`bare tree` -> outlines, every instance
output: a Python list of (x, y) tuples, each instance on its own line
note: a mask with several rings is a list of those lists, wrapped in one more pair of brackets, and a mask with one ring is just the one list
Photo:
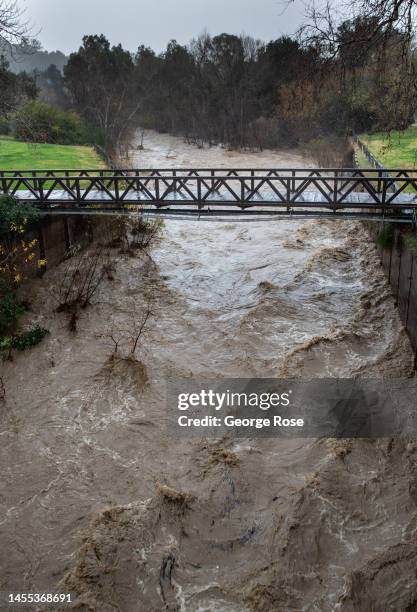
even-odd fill
[(18, 5), (17, 0), (0, 0), (0, 49), (9, 46), (17, 45), (23, 43), (28, 39), (30, 31), (29, 21), (25, 20), (24, 12)]
[(136, 303), (132, 301), (130, 312), (130, 322), (125, 326), (113, 326), (109, 332), (108, 337), (112, 344), (112, 348), (111, 361), (123, 359), (133, 361), (137, 361), (137, 352), (141, 345), (143, 337), (151, 318), (155, 315), (154, 308), (154, 296), (148, 296), (147, 301), (138, 312)]
[[(298, 32), (302, 40), (308, 44), (314, 44), (323, 52), (333, 57), (340, 53), (341, 48), (352, 45), (370, 48), (377, 46), (381, 48), (387, 40), (392, 44), (393, 37), (408, 51), (415, 32), (416, 0), (353, 0), (340, 3), (333, 0), (327, 0), (319, 1), (313, 0), (307, 5), (305, 22), (301, 27)], [(366, 25), (358, 37), (346, 37), (342, 25), (344, 23), (353, 24), (359, 20)]]

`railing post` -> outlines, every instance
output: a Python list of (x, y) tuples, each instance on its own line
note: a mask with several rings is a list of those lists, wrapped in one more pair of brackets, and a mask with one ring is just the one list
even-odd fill
[(0, 171), (1, 180), (2, 190), (3, 193), (6, 194), (8, 190), (7, 187), (7, 182), (5, 178), (4, 171)]
[(44, 182), (46, 179), (41, 178), (39, 179), (38, 180), (38, 184), (39, 182), (38, 188), (40, 200), (43, 202), (44, 200), (44, 190), (43, 188)]
[(197, 195), (198, 207), (200, 208), (202, 204), (202, 195), (201, 182), (201, 178), (199, 177), (197, 177)]
[(76, 193), (77, 203), (80, 204), (81, 198), (80, 177), (77, 180), (76, 178), (74, 185), (73, 184), (73, 189), (75, 188)]
[(382, 183), (383, 187), (382, 192), (382, 201), (384, 216), (385, 214), (386, 205), (386, 201), (387, 185), (386, 180), (383, 179)]

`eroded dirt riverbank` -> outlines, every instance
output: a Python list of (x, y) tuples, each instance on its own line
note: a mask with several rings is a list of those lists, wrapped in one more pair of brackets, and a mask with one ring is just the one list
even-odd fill
[[(305, 610), (324, 611), (414, 610), (417, 603), (416, 560), (417, 446), (403, 441), (241, 440), (229, 436), (217, 442), (172, 439), (165, 430), (165, 381), (184, 376), (220, 377), (317, 376), (411, 376), (412, 354), (373, 246), (361, 225), (351, 222), (282, 221), (225, 223), (168, 220), (150, 258), (118, 256), (113, 280), (105, 280), (91, 307), (82, 312), (76, 336), (68, 331), (65, 318), (48, 307), (63, 269), (53, 269), (32, 286), (32, 318), (52, 331), (43, 344), (1, 366), (6, 388), (6, 401), (1, 407), (1, 578), (3, 590), (76, 590), (85, 609), (155, 612), (164, 610), (232, 612)], [(133, 152), (131, 164), (141, 167), (188, 166), (308, 166), (312, 162), (292, 152), (253, 154), (228, 153), (220, 149), (199, 150), (184, 144), (181, 139), (149, 133), (145, 135), (144, 150)], [(147, 368), (148, 384), (134, 362), (106, 367), (112, 348), (109, 331), (131, 325), (150, 295), (154, 296), (153, 315), (143, 338), (140, 358)]]

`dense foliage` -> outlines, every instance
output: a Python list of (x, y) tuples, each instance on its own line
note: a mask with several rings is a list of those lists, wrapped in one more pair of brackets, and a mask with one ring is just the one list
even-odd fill
[(13, 197), (3, 195), (0, 199), (0, 353), (5, 351), (9, 354), (12, 349), (23, 350), (39, 342), (48, 333), (44, 329), (37, 327), (21, 332), (19, 330), (19, 322), (25, 311), (25, 305), (19, 300), (18, 289), (30, 269), (42, 268), (46, 262), (37, 257), (37, 240), (30, 237), (29, 232), (38, 215), (35, 209), (30, 204), (19, 204)]
[[(357, 16), (340, 23), (332, 22), (320, 28), (321, 18), (317, 12), (312, 14), (312, 24), (300, 38), (282, 37), (266, 43), (245, 35), (237, 36), (224, 33), (213, 37), (205, 32), (186, 46), (170, 40), (164, 53), (157, 54), (151, 49), (140, 45), (135, 55), (118, 45), (112, 46), (104, 35), (85, 35), (79, 49), (70, 55), (62, 73), (55, 65), (31, 75), (12, 75), (4, 60), (0, 66), (0, 130), (11, 130), (19, 138), (29, 141), (73, 144), (98, 143), (109, 153), (118, 155), (129, 143), (132, 133), (139, 126), (180, 134), (194, 143), (221, 143), (234, 147), (268, 147), (292, 145), (331, 135), (345, 136), (354, 132), (403, 129), (412, 123), (417, 105), (415, 93), (416, 56), (408, 28), (403, 28), (394, 15), (387, 22), (363, 0), (355, 2)], [(330, 9), (321, 17), (331, 19)]]
[(27, 100), (35, 98), (38, 92), (35, 81), (33, 77), (24, 72), (17, 74), (12, 73), (9, 69), (9, 64), (2, 54), (0, 48), (0, 119), (5, 117), (5, 116)]
[(135, 75), (142, 103), (139, 112), (141, 123), (146, 126), (183, 134), (188, 138), (198, 141), (221, 142), (235, 146), (258, 145), (266, 144), (275, 146), (285, 144), (289, 136), (285, 124), (277, 122), (278, 89), (306, 71), (312, 73), (321, 61), (313, 48), (304, 49), (295, 41), (285, 37), (265, 45), (249, 37), (224, 34), (212, 38), (205, 33), (185, 48), (171, 40), (164, 55), (157, 56), (149, 49), (140, 47), (135, 59)]
[(129, 131), (138, 125), (178, 134), (196, 142), (219, 142), (233, 146), (277, 146), (290, 145), (331, 134), (345, 135), (355, 131), (402, 129), (412, 121), (416, 106), (415, 87), (409, 68), (415, 64), (414, 54), (400, 33), (394, 30), (388, 39), (371, 47), (365, 43), (375, 25), (372, 20), (358, 19), (341, 23), (338, 29), (339, 50), (331, 58), (318, 43), (303, 44), (286, 36), (265, 44), (248, 36), (220, 35), (212, 37), (205, 33), (185, 47), (172, 40), (164, 53), (158, 55), (149, 48), (140, 46), (134, 58), (119, 46), (112, 48), (104, 36), (86, 36), (78, 52), (71, 54), (65, 70), (65, 83), (71, 99), (80, 113), (106, 134), (106, 145), (118, 145), (129, 136)]
[(0, 134), (10, 135), (27, 142), (65, 144), (104, 144), (102, 134), (98, 129), (81, 118), (71, 106), (68, 94), (62, 75), (56, 67), (52, 65), (43, 73), (36, 71), (29, 75), (25, 71), (16, 74), (11, 71), (8, 62), (0, 51)]
[(34, 222), (38, 217), (38, 213), (34, 207), (28, 203), (19, 203), (13, 196), (4, 195), (0, 197), (0, 238), (4, 239), (6, 234), (22, 234), (25, 228)]
[(78, 114), (73, 111), (66, 111), (37, 100), (31, 100), (20, 106), (11, 116), (10, 121), (10, 131), (12, 135), (19, 139), (27, 142), (65, 144), (88, 144), (91, 132), (85, 125)]

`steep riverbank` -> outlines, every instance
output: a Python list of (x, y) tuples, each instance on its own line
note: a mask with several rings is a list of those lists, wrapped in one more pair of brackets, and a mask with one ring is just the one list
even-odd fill
[[(230, 435), (217, 442), (173, 439), (165, 429), (165, 381), (183, 376), (225, 377), (310, 376), (412, 376), (412, 354), (373, 245), (358, 222), (275, 221), (247, 223), (223, 223), (167, 220), (161, 237), (148, 259), (118, 255), (113, 279), (102, 284), (93, 306), (82, 312), (76, 336), (68, 331), (65, 319), (49, 305), (63, 272), (59, 266), (31, 286), (33, 319), (51, 330), (51, 336), (36, 348), (1, 366), (6, 388), (6, 402), (2, 405), (1, 490), (2, 589), (35, 591), (55, 587), (78, 592), (85, 609), (157, 612), (163, 610), (232, 612), (306, 610), (405, 610), (417, 601), (414, 562), (416, 554), (416, 446), (402, 441), (241, 440)], [(131, 153), (135, 167), (204, 166), (307, 166), (313, 163), (296, 152), (245, 154), (216, 149), (198, 150), (173, 137), (147, 133), (143, 150)], [(146, 368), (148, 383), (134, 362), (108, 368), (112, 345), (109, 334), (139, 319), (151, 296), (153, 314), (141, 343), (140, 358)]]

